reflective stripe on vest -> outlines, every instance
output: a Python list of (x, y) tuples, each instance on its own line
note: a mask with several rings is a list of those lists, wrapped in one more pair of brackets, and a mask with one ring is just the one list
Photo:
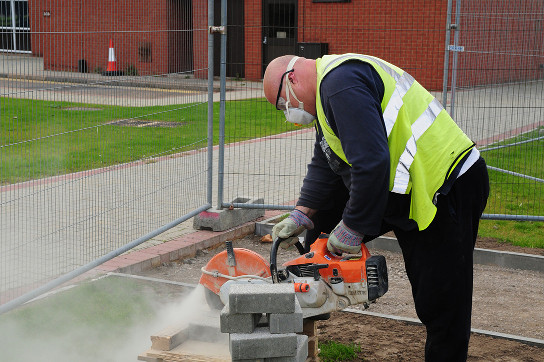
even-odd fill
[(417, 151), (417, 141), (426, 130), (432, 125), (439, 113), (444, 110), (441, 104), (438, 100), (434, 99), (433, 100), (424, 112), (411, 126), (412, 136), (408, 141), (405, 149), (400, 158), (396, 169), (393, 189), (390, 191), (397, 193), (406, 193), (410, 178), (409, 170)]

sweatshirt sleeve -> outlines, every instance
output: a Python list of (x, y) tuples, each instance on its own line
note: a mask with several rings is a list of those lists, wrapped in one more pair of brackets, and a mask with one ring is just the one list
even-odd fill
[(349, 174), (349, 199), (343, 214), (343, 220), (347, 226), (366, 235), (375, 235), (379, 234), (389, 196), (389, 152), (387, 135), (385, 129), (381, 107), (384, 89), (383, 83), (375, 70), (368, 64), (356, 61), (352, 61), (339, 66), (327, 74), (321, 84), (321, 99), (326, 117), (331, 127), (340, 140), (345, 155), (351, 167)]

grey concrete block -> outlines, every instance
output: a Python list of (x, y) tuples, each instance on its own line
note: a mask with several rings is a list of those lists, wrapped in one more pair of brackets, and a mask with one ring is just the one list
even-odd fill
[(297, 352), (298, 339), (296, 333), (278, 334), (271, 334), (267, 328), (256, 328), (254, 332), (250, 334), (230, 334), (230, 343), (229, 343), (232, 359), (249, 359), (296, 356)]
[(540, 272), (544, 272), (544, 256), (523, 254), (521, 253), (506, 252), (500, 251), (475, 248), (474, 253), (474, 263), (478, 264), (498, 266), (513, 269), (528, 270)]
[(308, 356), (308, 337), (304, 335), (297, 335), (297, 352), (295, 356), (287, 356), (281, 357), (265, 358), (264, 362), (305, 362)]
[[(498, 266), (511, 269), (529, 270), (541, 272), (544, 272), (544, 258), (543, 256), (492, 250), (483, 249), (479, 248), (475, 248), (474, 253), (474, 263), (477, 264)], [(382, 236), (367, 243), (366, 246), (370, 249), (377, 249), (400, 253), (401, 251), (400, 247), (396, 238)]]
[(233, 313), (230, 312), (229, 304), (227, 303), (222, 310), (220, 316), (220, 328), (222, 333), (252, 333), (262, 317), (262, 313), (251, 313), (247, 314)]
[(297, 298), (295, 298), (295, 313), (281, 314), (274, 313), (268, 315), (270, 333), (274, 334), (283, 333), (299, 333), (303, 331), (303, 312)]
[(230, 311), (233, 313), (295, 313), (295, 300), (296, 299), (293, 284), (233, 284), (229, 290), (229, 299)]
[[(214, 231), (222, 231), (230, 229), (263, 216), (265, 212), (265, 208), (251, 209), (242, 208), (224, 209), (219, 209), (211, 208), (208, 210), (200, 213), (194, 217), (193, 222), (194, 229), (210, 229)], [(232, 203), (247, 204), (263, 204), (265, 199), (253, 199), (245, 197), (239, 197), (230, 202)]]

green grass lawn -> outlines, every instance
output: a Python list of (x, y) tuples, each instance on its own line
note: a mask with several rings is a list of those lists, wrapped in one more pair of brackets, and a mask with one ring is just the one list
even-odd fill
[[(492, 170), (489, 170), (491, 193), (488, 204), (488, 209), (497, 214), (543, 215), (544, 189), (544, 183), (515, 176)], [(488, 165), (544, 180), (544, 140), (527, 143), (481, 153)], [(497, 145), (507, 144), (544, 135), (544, 126), (530, 133), (510, 139)]]
[(358, 355), (361, 351), (361, 348), (353, 343), (347, 345), (331, 340), (332, 341), (320, 342), (319, 345), (320, 351), (319, 356), (320, 360), (324, 362), (346, 361), (361, 360)]
[[(525, 215), (544, 216), (544, 183), (526, 179), (489, 169), (490, 185), (490, 195), (485, 213), (492, 214)], [(523, 174), (544, 180), (544, 140), (527, 143), (481, 153), (488, 165), (502, 169)], [(481, 220), (479, 236), (491, 237), (501, 241), (512, 243), (519, 246), (544, 248), (544, 222), (513, 221)], [(498, 143), (492, 146), (504, 145), (543, 136), (544, 126), (531, 132)]]
[[(166, 106), (140, 107), (98, 106), (89, 104), (1, 98), (0, 133), (0, 183), (7, 184), (124, 163), (137, 160), (202, 148), (207, 145), (207, 103)], [(264, 98), (228, 102), (225, 116), (225, 143), (234, 142), (284, 132), (295, 128), (283, 121), (283, 114), (277, 111)], [(129, 127), (111, 123), (122, 120), (170, 122), (178, 127)], [(219, 128), (217, 121), (214, 125), (214, 144), (218, 144)], [(214, 119), (219, 119), (219, 102), (214, 107)]]
[(504, 242), (524, 247), (539, 248), (544, 248), (544, 222), (515, 221), (498, 220), (480, 220), (479, 235), (482, 237), (489, 237), (495, 239), (500, 242)]
[[(189, 150), (204, 148), (207, 144), (207, 103), (197, 103), (182, 105), (143, 107), (106, 106), (76, 103), (0, 98), (0, 146), (0, 184), (7, 184), (120, 164), (143, 159), (151, 161), (153, 157), (170, 155)], [(294, 125), (284, 122), (284, 116), (263, 98), (227, 102), (225, 118), (225, 142), (230, 143), (284, 132), (296, 129)], [(491, 170), (489, 170), (491, 192), (485, 214), (544, 215), (544, 184)], [(488, 165), (544, 179), (544, 149), (543, 140), (482, 153)], [(543, 223), (483, 221), (480, 234), (526, 246), (544, 247)], [(167, 122), (178, 127), (147, 127), (123, 126), (113, 123), (122, 120)], [(532, 132), (496, 144), (507, 144), (543, 135), (544, 126)], [(219, 128), (216, 120), (214, 126), (214, 144), (218, 144)], [(214, 120), (219, 119), (219, 102), (214, 107)]]

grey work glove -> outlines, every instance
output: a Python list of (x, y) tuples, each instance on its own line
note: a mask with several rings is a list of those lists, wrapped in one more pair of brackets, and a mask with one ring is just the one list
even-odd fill
[(296, 208), (288, 217), (277, 224), (273, 227), (272, 232), (272, 239), (275, 240), (279, 237), (279, 238), (286, 239), (280, 245), (283, 249), (288, 249), (294, 245), (298, 240), (298, 236), (306, 229), (310, 230), (314, 228), (314, 224), (308, 217), (308, 216), (301, 211)]
[(340, 255), (344, 252), (351, 254), (357, 254), (361, 250), (361, 246), (362, 240), (364, 235), (346, 226), (342, 220), (331, 233), (328, 240), (327, 245), (328, 250), (333, 254)]

